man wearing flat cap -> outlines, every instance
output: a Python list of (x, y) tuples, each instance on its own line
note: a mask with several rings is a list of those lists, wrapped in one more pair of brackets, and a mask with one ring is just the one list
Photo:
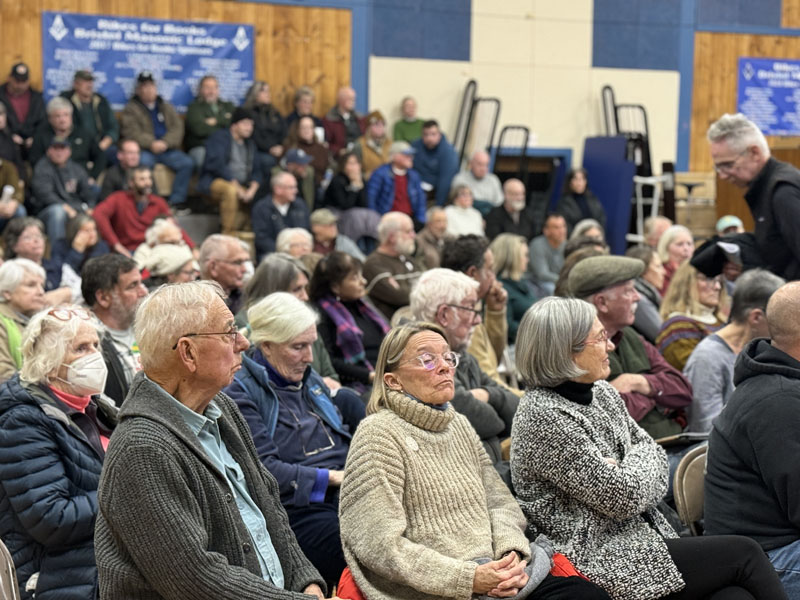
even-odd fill
[(74, 108), (73, 115), (73, 122), (76, 128), (82, 129), (98, 146), (106, 155), (106, 160), (113, 163), (116, 159), (116, 144), (119, 138), (119, 125), (109, 102), (105, 97), (94, 90), (95, 76), (90, 70), (82, 69), (75, 72), (73, 82), (73, 89), (62, 92), (61, 96), (71, 102)]
[(32, 146), (34, 133), (46, 119), (44, 99), (41, 92), (31, 89), (29, 78), (30, 74), (28, 66), (24, 63), (18, 62), (12, 66), (8, 79), (0, 88), (0, 100), (6, 107), (8, 126), (13, 140), (19, 147), (23, 157), (27, 158), (27, 150)]
[(363, 262), (367, 259), (353, 240), (338, 232), (338, 217), (330, 210), (326, 208), (321, 208), (312, 212), (310, 216), (310, 226), (313, 237), (313, 251), (325, 256), (334, 251), (344, 252)]
[(691, 386), (683, 375), (666, 362), (654, 346), (643, 339), (632, 327), (639, 296), (634, 287), (634, 280), (644, 271), (645, 265), (640, 259), (616, 256), (597, 256), (584, 259), (577, 263), (570, 273), (568, 282), (571, 295), (588, 301), (596, 307), (598, 316), (615, 348), (609, 355), (611, 371), (608, 380), (622, 396), (629, 412), (636, 422), (655, 439), (680, 433), (686, 423), (683, 409), (691, 404), (692, 396)]

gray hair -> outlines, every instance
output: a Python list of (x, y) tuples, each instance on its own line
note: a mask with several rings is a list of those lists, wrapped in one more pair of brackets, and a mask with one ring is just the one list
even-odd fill
[(755, 309), (761, 309), (765, 311), (769, 300), (773, 293), (785, 283), (784, 279), (764, 269), (757, 268), (746, 271), (737, 279), (732, 301), (730, 316), (731, 321), (741, 324), (745, 322), (750, 312)]
[(289, 342), (317, 323), (318, 318), (316, 313), (306, 304), (288, 292), (277, 292), (263, 298), (248, 309), (247, 314), (252, 333), (250, 337), (252, 343), (257, 345), (266, 342), (281, 344)]
[(22, 282), (26, 274), (31, 274), (39, 276), (42, 280), (43, 286), (46, 279), (46, 274), (44, 269), (33, 261), (25, 258), (15, 258), (5, 261), (0, 267), (0, 302), (7, 302), (4, 293), (13, 293)]
[(445, 210), (442, 206), (434, 205), (426, 210), (426, 222), (430, 221), (436, 214), (445, 212)]
[(166, 218), (159, 218), (154, 221), (152, 225), (145, 230), (145, 242), (148, 246), (152, 247), (158, 244), (161, 234), (170, 227), (176, 228), (180, 232), (180, 227)]
[(262, 259), (253, 276), (245, 285), (246, 307), (251, 306), (260, 299), (276, 292), (287, 292), (290, 288), (299, 274), (304, 273), (310, 280), (310, 274), (299, 260), (287, 254), (279, 253), (271, 253)]
[(50, 377), (54, 376), (63, 362), (82, 324), (89, 323), (100, 337), (104, 330), (101, 323), (85, 308), (74, 305), (65, 305), (57, 308), (70, 317), (65, 321), (52, 315), (52, 311), (44, 310), (33, 316), (23, 332), (21, 348), (23, 363), (20, 372), (20, 380), (30, 383), (46, 383)]
[(554, 387), (586, 373), (575, 364), (573, 357), (584, 349), (585, 341), (590, 333), (596, 317), (596, 308), (586, 301), (572, 298), (547, 297), (533, 304), (524, 315), (519, 326), (515, 348), (517, 369), (524, 381), (531, 386)]
[(225, 294), (216, 281), (201, 280), (186, 283), (162, 285), (143, 299), (137, 310), (134, 323), (134, 336), (138, 343), (142, 365), (145, 371), (156, 367), (163, 363), (163, 359), (180, 337), (198, 330), (208, 319), (210, 308), (214, 305), (216, 297), (224, 302)]
[(293, 175), (287, 171), (281, 171), (271, 176), (270, 187), (271, 191), (275, 192), (274, 191), (278, 185), (281, 185), (281, 182), (285, 179), (292, 178), (294, 181), (294, 175)]
[(742, 113), (732, 114), (726, 113), (710, 126), (707, 132), (707, 138), (711, 143), (726, 142), (733, 152), (743, 152), (749, 147), (754, 145), (759, 147), (764, 155), (769, 157), (770, 153), (768, 144), (763, 134), (753, 122)]
[(498, 277), (505, 278), (517, 278), (522, 275), (520, 249), (521, 245), (526, 244), (525, 238), (520, 235), (509, 233), (501, 233), (492, 241), (489, 247), (492, 251), (495, 260), (494, 265), (494, 270)]
[(378, 227), (378, 239), (381, 244), (385, 243), (389, 239), (391, 235), (399, 231), (408, 218), (410, 221), (410, 217), (404, 213), (393, 211), (384, 214), (381, 218)]
[(472, 278), (462, 273), (443, 268), (434, 268), (423, 273), (410, 295), (410, 308), (415, 320), (437, 323), (437, 313), (440, 306), (447, 304), (459, 304), (471, 292), (476, 292), (480, 284)]
[(284, 228), (279, 232), (276, 238), (275, 244), (277, 252), (290, 253), (293, 238), (296, 236), (301, 236), (313, 247), (313, 236), (308, 230), (297, 227)]
[(570, 236), (570, 240), (576, 239), (579, 237), (584, 236), (587, 231), (593, 228), (597, 228), (605, 235), (603, 226), (595, 219), (587, 218), (588, 219), (583, 219), (576, 224)]
[(60, 96), (56, 96), (47, 103), (46, 108), (46, 113), (48, 116), (55, 112), (65, 110), (72, 114), (74, 109), (72, 103), (67, 99)]
[(233, 236), (221, 234), (212, 234), (205, 239), (200, 248), (198, 263), (199, 261), (201, 269), (204, 276), (207, 274), (207, 266), (209, 261), (223, 259), (228, 256), (228, 249), (231, 244), (239, 244), (240, 240)]
[(684, 233), (689, 236), (690, 239), (693, 239), (691, 231), (686, 227), (682, 225), (671, 225), (662, 235), (658, 242), (657, 251), (661, 260), (665, 263), (669, 260), (668, 247), (680, 233)]

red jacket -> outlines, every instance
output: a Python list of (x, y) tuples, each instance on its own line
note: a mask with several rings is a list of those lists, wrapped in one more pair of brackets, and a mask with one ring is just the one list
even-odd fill
[[(147, 205), (140, 215), (137, 209), (136, 201), (131, 191), (117, 191), (110, 195), (96, 206), (93, 215), (102, 238), (113, 248), (115, 244), (119, 243), (132, 252), (145, 241), (145, 231), (159, 215), (172, 215), (168, 205), (163, 198), (150, 194)], [(191, 249), (194, 244), (186, 232), (182, 230), (183, 239)]]

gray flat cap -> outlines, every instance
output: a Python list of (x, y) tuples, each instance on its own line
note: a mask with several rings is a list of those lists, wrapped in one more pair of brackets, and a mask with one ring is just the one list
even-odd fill
[(604, 256), (590, 257), (582, 260), (575, 265), (569, 275), (568, 286), (571, 294), (577, 298), (585, 298), (605, 289), (638, 277), (646, 269), (643, 261), (638, 259), (619, 256)]

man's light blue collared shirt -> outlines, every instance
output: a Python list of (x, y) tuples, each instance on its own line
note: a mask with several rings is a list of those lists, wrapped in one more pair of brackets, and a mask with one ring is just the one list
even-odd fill
[(161, 388), (177, 407), (185, 423), (195, 434), (214, 465), (225, 477), (229, 487), (234, 496), (240, 515), (252, 538), (264, 579), (271, 582), (278, 588), (284, 588), (284, 576), (280, 562), (271, 540), (264, 516), (250, 496), (242, 469), (229, 452), (225, 444), (221, 439), (217, 420), (223, 414), (212, 399), (203, 415), (191, 410)]

